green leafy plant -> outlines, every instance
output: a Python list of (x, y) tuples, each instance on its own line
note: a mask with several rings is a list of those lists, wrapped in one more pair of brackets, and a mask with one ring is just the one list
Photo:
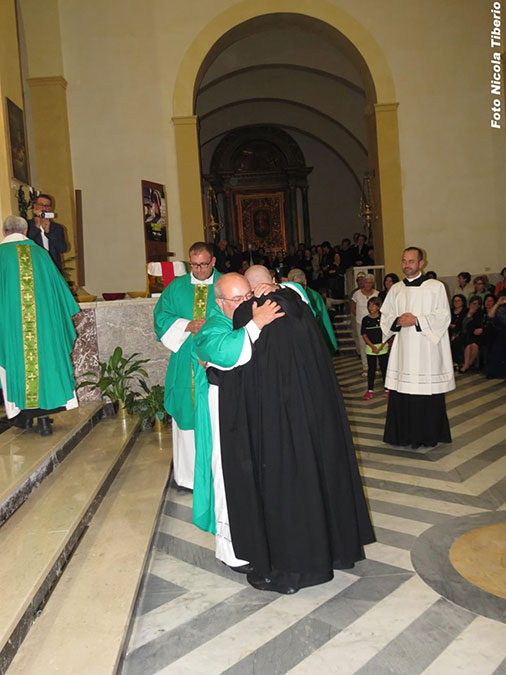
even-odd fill
[(164, 387), (160, 385), (155, 385), (150, 389), (144, 380), (139, 379), (139, 384), (144, 391), (146, 396), (136, 399), (133, 405), (133, 412), (139, 414), (143, 426), (153, 426), (156, 419), (163, 419), (165, 414), (164, 403)]
[(78, 388), (89, 386), (100, 391), (102, 398), (107, 398), (111, 401), (120, 401), (123, 405), (127, 404), (132, 408), (135, 395), (131, 396), (133, 380), (137, 380), (138, 384), (145, 383), (141, 376), (147, 377), (147, 372), (142, 366), (150, 359), (135, 359), (140, 353), (135, 353), (128, 357), (124, 356), (121, 347), (117, 346), (107, 362), (99, 362), (99, 372), (89, 371), (82, 376), (88, 379), (79, 383)]

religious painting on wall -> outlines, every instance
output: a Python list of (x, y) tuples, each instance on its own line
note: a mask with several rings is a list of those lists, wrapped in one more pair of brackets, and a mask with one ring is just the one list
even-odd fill
[(23, 110), (7, 98), (7, 113), (8, 119), (12, 166), (12, 174), (15, 179), (26, 185), (30, 185), (29, 169)]
[[(166, 193), (163, 185), (149, 181), (142, 180), (143, 220), (145, 247), (145, 255), (146, 263), (166, 263), (169, 254), (167, 248), (167, 216)], [(160, 293), (163, 289), (161, 276), (148, 275), (148, 289), (150, 293)]]
[(146, 262), (159, 261), (167, 259), (167, 215), (165, 190), (164, 185), (142, 180), (143, 217), (145, 240), (146, 258)]
[(257, 248), (262, 247), (268, 252), (281, 251), (286, 249), (286, 243), (284, 213), (284, 195), (281, 191), (276, 193), (254, 194), (236, 194), (236, 202), (238, 218), (238, 232), (241, 246), (244, 251), (250, 243)]

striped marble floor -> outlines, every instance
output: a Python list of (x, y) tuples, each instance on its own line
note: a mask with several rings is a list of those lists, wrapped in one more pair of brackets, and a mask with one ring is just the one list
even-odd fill
[[(287, 596), (253, 590), (241, 575), (233, 573), (215, 559), (213, 537), (191, 526), (191, 495), (169, 489), (132, 626), (130, 638), (120, 670), (122, 675), (185, 674), (275, 675), (283, 673), (313, 674), (410, 675), (419, 674), (506, 675), (506, 597), (489, 592), (486, 568), (478, 586), (461, 576), (448, 560), (452, 541), (463, 532), (506, 522), (506, 402), (504, 382), (484, 379), (479, 373), (458, 376), (457, 390), (446, 396), (454, 443), (423, 452), (395, 449), (381, 442), (387, 402), (378, 381), (376, 398), (367, 402), (361, 400), (365, 385), (358, 359), (341, 357), (334, 361), (350, 417), (378, 541), (366, 548), (367, 559), (346, 572), (337, 572), (332, 582)], [(505, 542), (493, 541), (490, 549), (495, 555), (495, 583), (506, 589)]]

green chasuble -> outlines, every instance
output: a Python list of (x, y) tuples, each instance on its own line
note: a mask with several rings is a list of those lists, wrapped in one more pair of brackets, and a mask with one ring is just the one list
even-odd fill
[(307, 286), (306, 292), (315, 315), (318, 325), (331, 354), (334, 354), (338, 348), (333, 329), (324, 301), (320, 293)]
[[(191, 284), (191, 273), (175, 278), (165, 289), (161, 295), (154, 310), (154, 329), (159, 341), (177, 319), (182, 318), (189, 321), (201, 318), (207, 318), (211, 309), (216, 306), (214, 292), (214, 282), (220, 275), (215, 269), (213, 279), (213, 284)], [(165, 381), (165, 409), (174, 419), (181, 430), (191, 430), (195, 428), (194, 415), (194, 392), (199, 379), (205, 378), (202, 368), (197, 368), (193, 350), (193, 338), (190, 334), (178, 351), (171, 353)]]
[(70, 356), (76, 335), (71, 316), (81, 311), (69, 290), (68, 286), (46, 251), (30, 239), (0, 244), (0, 366), (6, 370), (6, 398), (21, 410), (34, 408), (51, 409), (63, 406), (74, 397), (75, 384)]
[[(209, 406), (207, 379), (204, 374), (205, 381), (200, 378), (195, 380), (195, 440), (196, 452), (193, 499), (193, 523), (202, 529), (215, 533), (214, 494), (211, 466), (212, 444), (212, 436)], [(196, 354), (201, 361), (223, 368), (232, 368), (237, 362), (241, 354), (246, 336), (246, 329), (233, 330), (233, 322), (223, 314), (216, 304), (207, 321), (194, 338), (194, 346)], [(204, 369), (200, 366), (203, 374)]]

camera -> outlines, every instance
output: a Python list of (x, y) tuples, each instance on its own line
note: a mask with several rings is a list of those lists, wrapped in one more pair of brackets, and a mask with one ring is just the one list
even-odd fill
[(46, 212), (42, 211), (38, 216), (39, 218), (52, 219), (54, 218), (55, 214), (52, 212)]

